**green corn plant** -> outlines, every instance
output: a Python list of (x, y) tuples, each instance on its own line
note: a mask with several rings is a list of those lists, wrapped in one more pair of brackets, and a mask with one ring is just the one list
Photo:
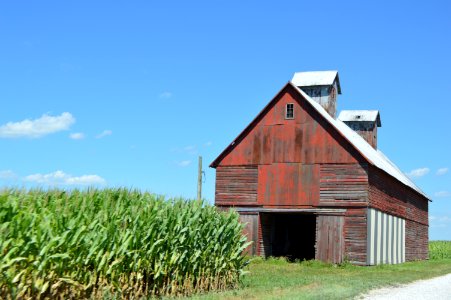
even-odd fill
[(429, 258), (432, 259), (451, 259), (451, 241), (433, 241), (429, 242)]
[(176, 296), (212, 290), (220, 290), (236, 287), (248, 262), (242, 254), (248, 244), (242, 234), (242, 226), (235, 212), (221, 213), (208, 204), (182, 199), (166, 199), (161, 196), (139, 191), (118, 188), (101, 190), (95, 189), (66, 191), (58, 190), (26, 190), (8, 189), (0, 192), (0, 299), (95, 298), (111, 297), (134, 298), (153, 296)]

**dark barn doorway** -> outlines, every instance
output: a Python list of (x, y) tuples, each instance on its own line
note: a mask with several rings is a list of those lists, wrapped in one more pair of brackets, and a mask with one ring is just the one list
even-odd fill
[(265, 256), (286, 257), (291, 261), (297, 260), (306, 260), (315, 259), (315, 247), (316, 225), (316, 216), (312, 214), (291, 214), (281, 213), (279, 214), (267, 214), (265, 219), (264, 217), (262, 221), (267, 225), (262, 227), (264, 239), (268, 243), (265, 248)]

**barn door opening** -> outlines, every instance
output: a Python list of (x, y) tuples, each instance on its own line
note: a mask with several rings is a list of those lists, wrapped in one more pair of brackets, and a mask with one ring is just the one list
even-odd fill
[(290, 214), (283, 213), (279, 214), (268, 214), (262, 218), (262, 230), (265, 256), (284, 257), (288, 258), (290, 261), (299, 260), (309, 260), (315, 258), (315, 243), (316, 221), (316, 216), (312, 214)]

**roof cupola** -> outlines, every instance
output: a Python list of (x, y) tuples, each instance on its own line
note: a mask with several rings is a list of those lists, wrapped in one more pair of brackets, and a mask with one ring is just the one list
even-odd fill
[(315, 71), (311, 72), (296, 72), (290, 82), (300, 88), (314, 100), (323, 106), (323, 107), (334, 119), (336, 115), (336, 107), (337, 95), (342, 93), (339, 80), (338, 71)]

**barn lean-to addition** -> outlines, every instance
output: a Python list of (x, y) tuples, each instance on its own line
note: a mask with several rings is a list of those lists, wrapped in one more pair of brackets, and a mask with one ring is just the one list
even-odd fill
[(209, 165), (216, 169), (216, 182), (215, 205), (221, 209), (235, 208), (245, 226), (245, 233), (253, 243), (248, 250), (250, 254), (265, 256), (285, 256), (295, 259), (316, 259), (336, 263), (346, 260), (356, 264), (367, 265), (402, 262), (428, 258), (428, 197), (377, 148), (377, 128), (382, 126), (379, 111), (343, 111), (336, 119), (336, 100), (341, 91), (338, 72), (334, 71), (296, 73), (291, 81), (287, 83), (235, 140)]

